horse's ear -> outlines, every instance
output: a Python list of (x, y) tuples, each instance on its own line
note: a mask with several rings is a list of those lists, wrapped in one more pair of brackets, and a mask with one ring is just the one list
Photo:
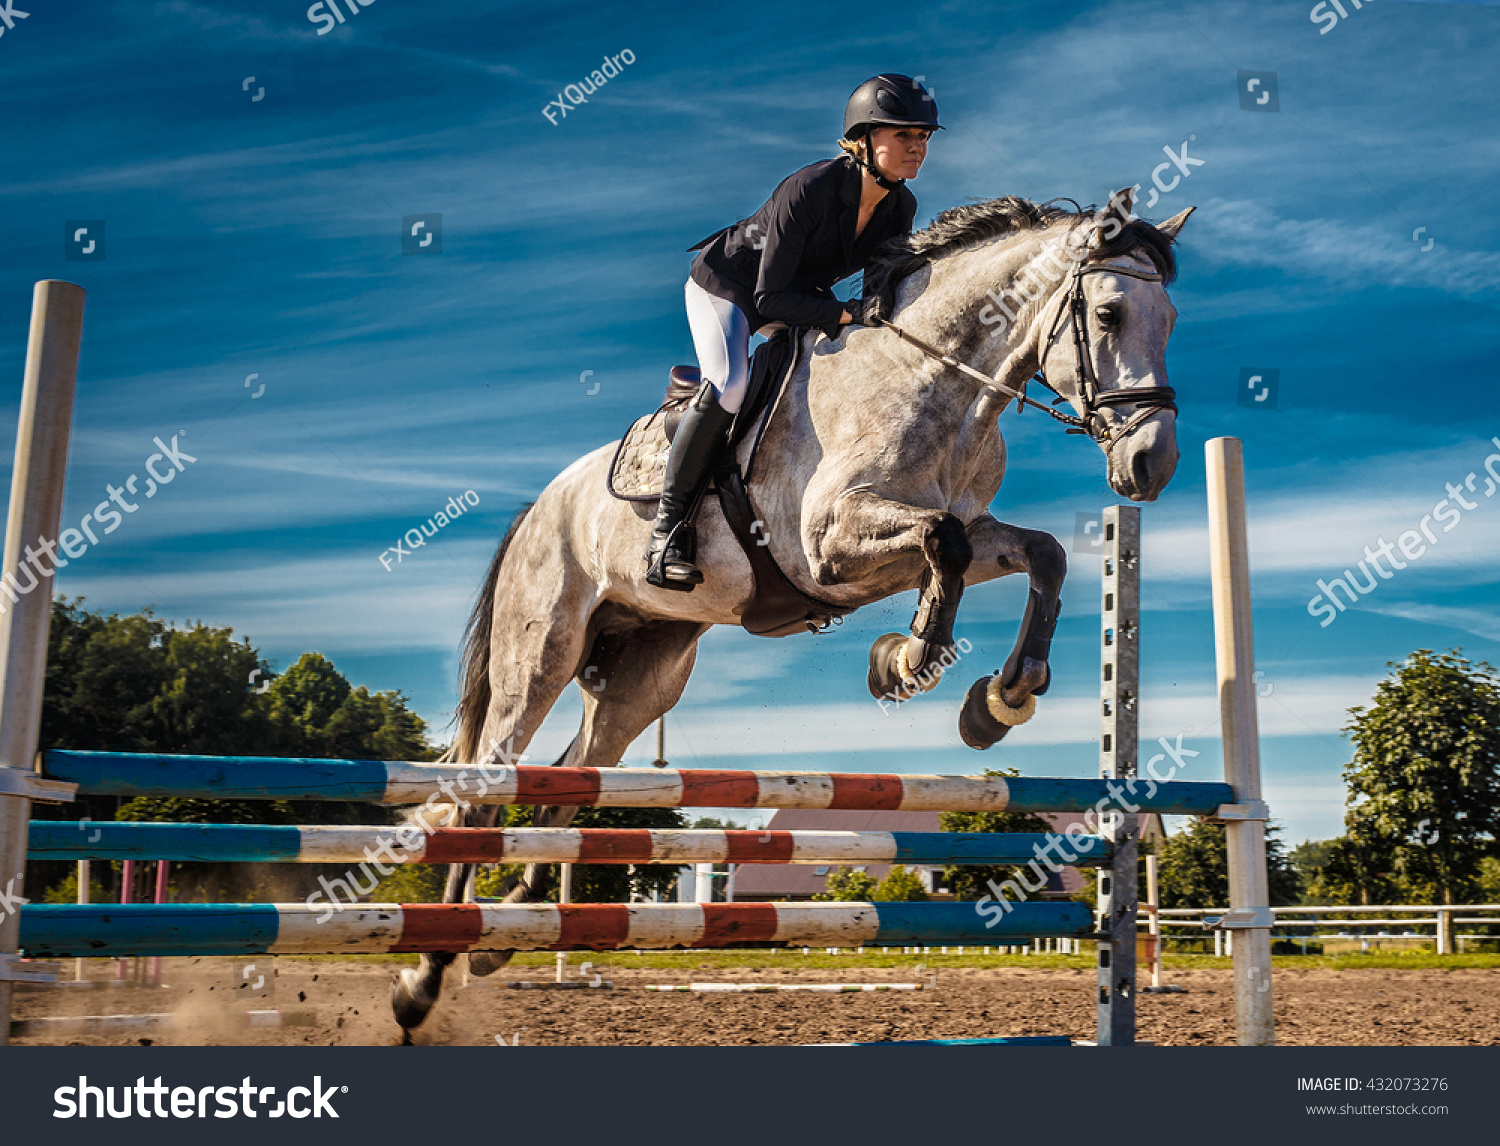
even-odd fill
[(1162, 223), (1156, 225), (1156, 229), (1175, 241), (1184, 224), (1196, 208), (1189, 207)]
[(1131, 214), (1134, 197), (1134, 187), (1126, 187), (1114, 193), (1103, 211), (1099, 212), (1095, 220), (1097, 229), (1092, 246), (1098, 246), (1114, 239), (1131, 220)]

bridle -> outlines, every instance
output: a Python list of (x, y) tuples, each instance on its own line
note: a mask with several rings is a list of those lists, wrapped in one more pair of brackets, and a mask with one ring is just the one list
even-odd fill
[[(1153, 282), (1164, 280), (1160, 273), (1112, 263), (1081, 264), (1075, 268), (1065, 304), (1060, 307), (1041, 351), (1039, 368), (1032, 379), (1057, 395), (1050, 406), (1028, 398), (1025, 392), (1026, 382), (1019, 391), (958, 361), (889, 321), (876, 318), (875, 325), (882, 325), (927, 355), (990, 389), (1000, 391), (1017, 402), (1018, 411), (1027, 406), (1035, 407), (1069, 428), (1064, 432), (1089, 435), (1107, 454), (1147, 418), (1163, 410), (1176, 412), (1175, 391), (1171, 386), (1138, 387), (1101, 391), (1092, 363), (1083, 280), (1086, 275), (1096, 273), (1117, 274)], [(1046, 359), (1060, 331), (1064, 317), (1071, 317), (1080, 397), (1084, 409), (1081, 417), (1055, 410), (1054, 405), (1067, 399), (1046, 377), (1044, 370)], [(1129, 405), (1140, 407), (1120, 427), (1112, 427), (1102, 413), (1103, 409)]]

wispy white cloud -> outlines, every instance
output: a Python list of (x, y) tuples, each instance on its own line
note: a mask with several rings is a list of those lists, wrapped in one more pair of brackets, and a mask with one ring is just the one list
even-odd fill
[(1275, 211), (1259, 200), (1214, 198), (1203, 202), (1192, 220), (1196, 247), (1205, 263), (1263, 268), (1343, 287), (1424, 287), (1452, 294), (1488, 296), (1500, 274), (1500, 252), (1457, 249), (1446, 244), (1427, 251), (1393, 228), (1389, 220), (1330, 215), (1296, 218)]
[(1500, 614), (1491, 609), (1418, 603), (1392, 603), (1370, 602), (1362, 606), (1375, 613), (1469, 633), (1487, 640), (1500, 642)]
[[(956, 718), (963, 690), (946, 685), (915, 700), (884, 710), (872, 699), (866, 703), (777, 704), (771, 721), (764, 706), (729, 704), (702, 706), (693, 685), (688, 707), (678, 709), (673, 718), (693, 739), (700, 754), (742, 756), (750, 753), (778, 756), (842, 752), (920, 751), (956, 743)], [(1351, 706), (1370, 703), (1376, 677), (1333, 676), (1316, 678), (1266, 679), (1261, 686), (1272, 691), (1258, 701), (1260, 734), (1265, 738), (1321, 736), (1338, 738)], [(1216, 756), (1220, 717), (1217, 697), (1211, 688), (1193, 693), (1145, 694), (1141, 702), (1142, 760), (1158, 736), (1175, 742), (1179, 734), (1188, 748), (1211, 743)], [(1062, 697), (1049, 694), (1038, 701), (1037, 716), (1012, 731), (1005, 740), (1007, 747), (1030, 748), (1098, 742), (1100, 705), (1097, 697)]]

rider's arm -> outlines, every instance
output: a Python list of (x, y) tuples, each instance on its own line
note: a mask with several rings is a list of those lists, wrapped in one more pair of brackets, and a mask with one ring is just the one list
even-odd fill
[[(908, 190), (902, 190), (894, 193), (900, 196), (897, 203), (898, 211), (887, 238), (909, 235), (913, 228), (917, 203), (914, 195)], [(872, 292), (868, 265), (862, 278), (862, 297), (869, 298)], [(894, 308), (894, 291), (887, 286), (888, 297), (884, 300), (885, 309), (882, 313), (888, 315), (890, 310)]]
[(805, 184), (791, 182), (780, 187), (774, 199), (754, 295), (755, 306), (765, 317), (795, 326), (830, 327), (850, 319), (838, 299), (793, 288), (808, 240), (818, 222), (818, 206), (812, 201)]

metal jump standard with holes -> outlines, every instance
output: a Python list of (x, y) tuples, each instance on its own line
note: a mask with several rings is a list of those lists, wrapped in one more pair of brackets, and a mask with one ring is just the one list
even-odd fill
[[(732, 947), (1014, 943), (1043, 938), (1096, 938), (1098, 946), (1097, 1046), (1134, 1043), (1137, 813), (1205, 815), (1228, 823), (1232, 909), (1214, 925), (1249, 930), (1234, 950), (1236, 1015), (1241, 1044), (1272, 1043), (1264, 820), (1259, 788), (1242, 485), (1237, 441), (1209, 442), (1210, 508), (1218, 678), (1224, 720), (1226, 784), (1136, 778), (1140, 550), (1139, 509), (1117, 506), (1104, 510), (1100, 779), (639, 769), (591, 769), (50, 751), (34, 770), (47, 645), (49, 591), (14, 594), (8, 610), (0, 600), (0, 874), (24, 871), (24, 859), (351, 862), (386, 855), (394, 862), (703, 863), (894, 862), (992, 864), (1035, 862), (1048, 837), (1024, 834), (486, 829), (141, 824), (36, 822), (28, 827), (31, 800), (71, 801), (75, 793), (267, 800), (298, 798), (414, 804), (440, 792), (477, 802), (565, 805), (1093, 812), (1099, 832), (1071, 840), (1079, 865), (1100, 867), (1099, 916), (1072, 902), (957, 903), (429, 904), (293, 904), (27, 904), (0, 917), (0, 1042), (8, 1034), (12, 984), (55, 980), (55, 968), (32, 957)], [(14, 569), (29, 538), (57, 537), (84, 293), (72, 284), (45, 281), (36, 285), (3, 571)], [(1068, 1038), (934, 1040), (939, 1045), (1067, 1045)]]
[[(1135, 778), (1137, 753), (1140, 542), (1139, 508), (1114, 506), (1104, 509), (1101, 617), (1101, 685), (1100, 770), (1105, 781), (1127, 781)], [(1125, 1045), (1135, 1042), (1137, 898), (1137, 802), (1120, 801), (1100, 812), (1098, 829), (1111, 851), (1111, 865), (1098, 874), (1097, 1038), (1100, 1045)]]

